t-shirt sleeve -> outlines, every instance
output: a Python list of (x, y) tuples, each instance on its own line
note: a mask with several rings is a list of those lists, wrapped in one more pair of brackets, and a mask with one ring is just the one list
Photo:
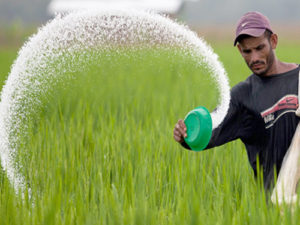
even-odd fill
[(241, 132), (243, 124), (242, 119), (243, 121), (244, 115), (244, 111), (235, 97), (231, 93), (231, 98), (229, 108), (227, 113), (224, 119), (219, 126), (212, 131), (212, 136), (206, 148), (207, 149), (218, 146), (222, 145), (229, 142), (237, 139), (241, 137)]

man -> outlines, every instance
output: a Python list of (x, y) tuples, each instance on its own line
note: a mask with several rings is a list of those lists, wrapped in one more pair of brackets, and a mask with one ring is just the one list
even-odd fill
[[(276, 56), (275, 51), (277, 45), (278, 37), (272, 30), (268, 19), (260, 13), (256, 12), (250, 12), (242, 16), (238, 23), (236, 30), (236, 37), (234, 42), (249, 68), (253, 73), (244, 81), (232, 88), (230, 106), (228, 112), (223, 121), (213, 132), (209, 143), (207, 149), (227, 143), (236, 139), (240, 138), (246, 147), (249, 161), (256, 176), (257, 170), (257, 157), (263, 170), (265, 188), (268, 189), (274, 180), (274, 169), (279, 172), (282, 161), (287, 150), (290, 144), (298, 123), (299, 119), (294, 113), (298, 107), (298, 87), (299, 67), (297, 64), (281, 62)], [(186, 127), (183, 120), (179, 120), (175, 126), (174, 131), (174, 139), (186, 148), (190, 147), (183, 141), (186, 136)]]

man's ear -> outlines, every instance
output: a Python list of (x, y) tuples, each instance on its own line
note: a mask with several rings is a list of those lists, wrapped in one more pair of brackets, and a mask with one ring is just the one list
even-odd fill
[(272, 35), (271, 33), (270, 40), (270, 41), (272, 49), (276, 49), (278, 41), (278, 36), (277, 35), (273, 33)]

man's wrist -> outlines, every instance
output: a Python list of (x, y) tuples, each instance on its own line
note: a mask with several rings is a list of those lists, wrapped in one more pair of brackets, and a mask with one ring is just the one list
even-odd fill
[(187, 149), (191, 149), (185, 141), (184, 141), (180, 143), (181, 145), (182, 146)]

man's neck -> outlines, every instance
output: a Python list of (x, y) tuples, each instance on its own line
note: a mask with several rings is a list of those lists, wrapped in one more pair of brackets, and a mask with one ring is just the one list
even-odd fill
[(282, 62), (276, 59), (275, 61), (274, 59), (274, 62), (272, 66), (268, 72), (266, 76), (268, 76), (276, 74), (280, 74), (285, 73), (298, 67), (298, 65), (294, 63), (288, 63)]
[(266, 76), (271, 76), (275, 74), (278, 74), (285, 73), (292, 70), (297, 68), (298, 66), (297, 64), (293, 63), (288, 63), (282, 62), (277, 59), (274, 59), (274, 61), (272, 65), (266, 74), (262, 76), (268, 77)]

